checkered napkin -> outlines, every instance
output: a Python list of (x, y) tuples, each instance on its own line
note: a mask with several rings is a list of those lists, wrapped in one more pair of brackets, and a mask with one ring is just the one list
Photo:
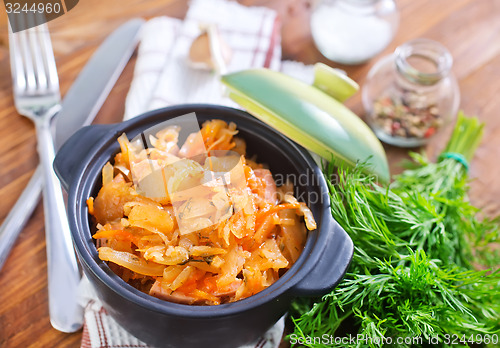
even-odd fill
[[(281, 57), (281, 52), (278, 17), (274, 11), (261, 7), (244, 7), (235, 2), (219, 0), (198, 0), (192, 2), (184, 21), (163, 17), (156, 18), (145, 25), (144, 38), (141, 44), (133, 82), (127, 98), (125, 120), (143, 112), (173, 104), (192, 103), (210, 103), (235, 106), (231, 101), (223, 96), (221, 83), (213, 72), (192, 68), (188, 62), (187, 57), (192, 41), (201, 34), (200, 25), (216, 23), (221, 37), (231, 49), (232, 57), (227, 67), (228, 72), (250, 68), (263, 67), (279, 69)], [(160, 41), (163, 41), (163, 47), (159, 48)]]
[[(85, 308), (84, 321), (84, 326), (81, 345), (82, 348), (149, 348), (150, 346), (133, 336), (120, 326), (106, 311), (99, 300), (95, 291), (88, 278), (84, 277), (79, 286), (79, 303)], [(242, 347), (240, 348), (275, 348), (279, 346), (283, 334), (284, 326), (284, 316), (269, 330), (253, 344)]]
[[(194, 69), (188, 63), (187, 58), (191, 43), (200, 33), (200, 25), (216, 23), (222, 38), (232, 50), (232, 57), (227, 67), (228, 72), (251, 68), (264, 67), (280, 71), (310, 83), (313, 78), (312, 67), (298, 62), (281, 61), (280, 23), (275, 11), (261, 7), (245, 7), (233, 1), (219, 0), (193, 0), (184, 21), (166, 17), (157, 17), (147, 22), (142, 29), (140, 45), (133, 80), (126, 101), (125, 121), (144, 112), (174, 104), (189, 103), (209, 103), (239, 107), (222, 94), (222, 87), (218, 77), (213, 72)], [(148, 347), (148, 345), (129, 334), (106, 312), (88, 280), (84, 278), (81, 283), (80, 302), (85, 309), (85, 322), (81, 347), (85, 348)], [(282, 318), (254, 344), (244, 348), (275, 348), (279, 346), (284, 328), (284, 318)]]
[(280, 23), (276, 12), (270, 9), (261, 7), (245, 7), (236, 2), (221, 0), (194, 0), (191, 5), (184, 21), (167, 17), (160, 17), (150, 20), (144, 27), (143, 36), (139, 50), (139, 57), (136, 63), (134, 78), (127, 97), (124, 119), (127, 120), (144, 112), (170, 105), (188, 103), (208, 103), (240, 107), (222, 94), (222, 84), (213, 72), (195, 69), (190, 66), (187, 58), (191, 43), (201, 33), (200, 24), (216, 23), (222, 39), (232, 49), (232, 57), (227, 67), (228, 73), (244, 69), (263, 67), (278, 70), (309, 83), (313, 80), (312, 66), (307, 66), (299, 62), (289, 61), (281, 61), (281, 48)]

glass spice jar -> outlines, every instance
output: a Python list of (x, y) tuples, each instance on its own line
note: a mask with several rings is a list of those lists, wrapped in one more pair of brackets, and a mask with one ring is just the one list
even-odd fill
[(460, 96), (458, 85), (451, 71), (452, 63), (452, 57), (448, 50), (441, 44), (435, 41), (427, 39), (415, 39), (398, 47), (393, 54), (382, 59), (374, 65), (368, 74), (366, 83), (362, 92), (363, 103), (367, 114), (367, 121), (379, 139), (389, 144), (404, 147), (414, 147), (424, 145), (445, 125), (454, 119), (458, 111)]
[(351, 65), (363, 63), (382, 51), (393, 39), (399, 23), (399, 13), (394, 0), (316, 0), (311, 17), (311, 33), (317, 47), (326, 58), (341, 64)]

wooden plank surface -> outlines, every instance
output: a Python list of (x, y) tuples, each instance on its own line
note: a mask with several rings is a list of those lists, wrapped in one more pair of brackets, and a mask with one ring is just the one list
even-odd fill
[[(471, 200), (489, 215), (498, 215), (500, 211), (500, 182), (497, 178), (500, 165), (500, 0), (397, 0), (401, 13), (401, 25), (394, 40), (384, 53), (364, 65), (352, 67), (340, 66), (326, 60), (314, 46), (309, 31), (310, 2), (302, 0), (240, 0), (247, 5), (263, 5), (275, 8), (280, 14), (283, 25), (282, 40), (284, 57), (310, 63), (320, 61), (343, 68), (363, 86), (367, 72), (379, 57), (392, 51), (396, 46), (412, 38), (425, 37), (438, 40), (450, 49), (455, 61), (453, 70), (459, 80), (462, 95), (461, 108), (469, 114), (474, 114), (487, 123), (484, 140), (471, 166), (471, 176), (475, 179), (471, 185)], [(48, 317), (46, 285), (46, 264), (42, 205), (40, 204), (19, 238), (0, 275), (0, 347), (79, 347), (82, 333), (64, 334), (51, 328)], [(120, 1), (82, 0), (73, 11), (50, 23), (51, 30), (63, 96), (93, 52), (110, 32), (128, 19), (137, 16), (149, 18), (159, 15), (167, 15), (183, 18), (188, 4), (183, 0), (136, 0)], [(0, 219), (3, 220), (25, 186), (38, 162), (34, 130), (31, 121), (17, 114), (13, 103), (8, 56), (6, 18), (2, 4), (0, 10)], [(107, 123), (119, 121), (123, 115), (124, 100), (132, 78), (135, 56), (128, 65), (96, 119), (96, 123)], [(392, 173), (399, 172), (398, 162), (407, 156), (407, 151), (387, 146)], [(425, 149), (429, 155), (435, 157), (443, 147), (448, 134), (444, 133)], [(359, 114), (364, 114), (359, 94), (348, 101), (348, 105)]]

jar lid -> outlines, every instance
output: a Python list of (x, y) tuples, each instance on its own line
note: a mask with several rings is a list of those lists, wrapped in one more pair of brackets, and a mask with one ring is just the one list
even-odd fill
[(369, 164), (368, 169), (371, 173), (378, 176), (379, 181), (388, 182), (390, 178), (388, 162), (382, 145), (370, 128), (342, 102), (358, 90), (358, 85), (344, 74), (319, 62), (315, 67), (315, 80), (312, 86), (284, 74), (266, 69), (254, 69), (241, 71), (222, 76), (222, 82), (228, 86), (230, 98), (239, 104), (251, 114), (274, 128), (309, 150), (328, 160), (336, 159), (353, 166), (360, 161), (365, 161)]

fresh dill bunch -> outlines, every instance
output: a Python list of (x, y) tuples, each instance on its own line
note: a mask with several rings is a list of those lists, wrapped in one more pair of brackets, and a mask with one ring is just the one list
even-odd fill
[[(441, 268), (439, 260), (430, 260), (421, 249), (395, 264), (389, 260), (380, 261), (378, 269), (369, 270), (364, 269), (365, 273), (357, 272), (349, 272), (343, 282), (337, 289), (309, 307), (309, 311), (303, 311), (301, 316), (292, 319), (295, 325), (295, 334), (306, 342), (308, 337), (320, 337), (325, 334), (333, 336), (349, 332), (356, 336), (368, 337), (374, 342), (387, 342), (388, 337), (395, 343), (397, 337), (423, 337), (423, 342), (427, 342), (433, 337), (437, 337), (443, 343), (446, 334), (451, 335), (465, 336), (499, 332), (494, 323), (498, 318), (500, 295), (494, 290), (500, 280), (499, 274), (488, 275), (486, 271), (471, 271)], [(304, 344), (309, 347), (377, 347), (381, 345), (359, 342), (347, 346), (344, 342), (333, 345), (329, 344)], [(295, 311), (306, 305), (308, 300), (304, 299), (297, 301)], [(492, 307), (488, 304), (497, 304)]]
[(341, 336), (348, 333), (370, 337), (370, 342), (351, 344), (342, 343), (337, 347), (382, 347), (385, 338), (408, 337), (438, 338), (439, 346), (445, 346), (446, 335), (494, 334), (500, 332), (500, 270), (475, 270), (472, 264), (487, 260), (498, 268), (500, 257), (489, 252), (489, 260), (478, 258), (475, 248), (486, 250), (490, 243), (499, 241), (498, 224), (492, 220), (478, 218), (478, 209), (471, 205), (467, 196), (468, 187), (466, 167), (479, 143), (483, 126), (475, 119), (459, 115), (456, 127), (445, 151), (437, 163), (431, 163), (424, 156), (413, 154), (414, 166), (395, 178), (390, 187), (380, 187), (374, 177), (364, 175), (366, 164), (359, 164), (354, 169), (341, 166), (335, 169), (332, 163), (323, 170), (327, 179), (337, 175), (336, 185), (329, 182), (332, 215), (351, 237), (355, 246), (352, 264), (344, 279), (334, 291), (320, 299), (297, 299), (292, 306), (292, 319), (294, 323), (294, 335), (304, 338), (305, 347), (333, 347), (316, 342), (308, 344), (306, 338), (324, 335)]
[[(464, 166), (451, 158), (446, 158), (436, 163), (431, 163), (423, 155), (412, 153), (412, 157), (419, 166), (396, 176), (391, 186), (391, 191), (403, 199), (409, 209), (422, 210), (423, 204), (429, 203), (428, 211), (434, 215), (432, 220), (426, 220), (427, 226), (419, 230), (402, 232), (398, 236), (404, 238), (411, 238), (411, 242), (418, 240), (418, 247), (424, 249), (429, 256), (439, 258), (446, 264), (453, 264), (467, 267), (471, 267), (471, 262), (475, 262), (490, 266), (499, 265), (498, 249), (490, 248), (491, 244), (500, 241), (498, 219), (493, 220), (489, 218), (478, 219), (479, 209), (470, 204), (467, 193), (469, 189), (468, 180)], [(476, 259), (472, 256), (476, 252)]]

